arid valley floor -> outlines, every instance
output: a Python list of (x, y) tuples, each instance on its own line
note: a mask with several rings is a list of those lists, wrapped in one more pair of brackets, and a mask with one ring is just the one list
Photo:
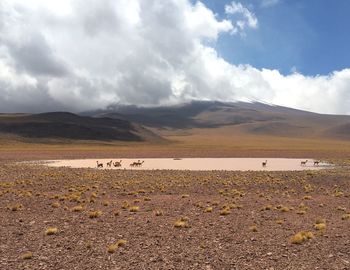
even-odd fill
[[(0, 269), (175, 269), (350, 269), (350, 180), (349, 143), (340, 141), (329, 141), (301, 140), (297, 143), (282, 138), (274, 140), (262, 138), (238, 143), (234, 138), (220, 148), (216, 140), (194, 139), (190, 136), (187, 140), (154, 145), (139, 143), (100, 145), (96, 143), (78, 145), (33, 143), (2, 141), (0, 168)], [(233, 157), (248, 156), (255, 156), (314, 157), (336, 163), (338, 168), (328, 170), (291, 172), (185, 171), (147, 171), (55, 168), (23, 164), (18, 161), (65, 158), (156, 157), (196, 156), (201, 157), (229, 156)], [(250, 145), (249, 149), (243, 149), (244, 145)]]

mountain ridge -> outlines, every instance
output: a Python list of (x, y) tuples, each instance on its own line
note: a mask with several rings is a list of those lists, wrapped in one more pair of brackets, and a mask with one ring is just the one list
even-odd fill
[(153, 136), (155, 138), (158, 136), (138, 125), (122, 119), (114, 119), (106, 117), (102, 118), (97, 118), (79, 115), (68, 112), (47, 112), (49, 113), (29, 114), (19, 114), (15, 115), (7, 114), (0, 114), (0, 133), (16, 135), (27, 138), (49, 138), (62, 139), (85, 140), (110, 141), (116, 140), (125, 141), (143, 141)]
[(233, 126), (238, 127), (245, 132), (254, 135), (295, 136), (315, 136), (327, 138), (331, 138), (350, 139), (350, 116), (344, 115), (334, 115), (322, 114), (280, 106), (267, 104), (258, 102), (231, 102), (209, 101), (193, 101), (188, 103), (171, 106), (147, 107), (139, 107), (132, 105), (120, 105), (101, 110), (83, 113), (82, 115), (88, 115), (94, 117), (117, 117), (149, 127), (159, 129), (183, 129), (206, 128), (215, 128), (223, 126)]
[(77, 140), (116, 141), (162, 141), (165, 129), (168, 136), (173, 131), (182, 130), (189, 134), (198, 130), (213, 129), (223, 127), (229, 127), (228, 136), (238, 134), (242, 135), (312, 138), (322, 138), (342, 140), (350, 140), (350, 116), (342, 115), (332, 115), (320, 114), (286, 107), (254, 102), (235, 102), (203, 101), (194, 101), (189, 103), (172, 106), (146, 107), (139, 107), (132, 105), (111, 106), (105, 110), (98, 110), (76, 114), (68, 112), (51, 112), (35, 114), (0, 114), (0, 133), (12, 134), (30, 138), (61, 138)]

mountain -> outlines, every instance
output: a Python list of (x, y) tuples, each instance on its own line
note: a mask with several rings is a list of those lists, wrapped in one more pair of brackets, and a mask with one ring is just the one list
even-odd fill
[(65, 112), (49, 112), (51, 113), (31, 114), (0, 114), (0, 133), (14, 135), (27, 138), (47, 138), (62, 139), (85, 140), (89, 140), (110, 141), (114, 140), (127, 141), (142, 141), (160, 138), (147, 129), (138, 124), (134, 124), (127, 120), (106, 117), (98, 118), (83, 116)]
[(320, 114), (279, 106), (256, 102), (227, 102), (205, 101), (194, 101), (189, 103), (174, 106), (148, 107), (126, 106), (117, 106), (111, 107), (106, 110), (102, 110), (91, 112), (86, 112), (82, 114), (94, 117), (106, 117), (122, 119), (134, 122), (139, 124), (157, 129), (173, 129), (182, 130), (200, 128), (214, 128), (226, 126), (234, 127), (233, 132), (238, 132), (246, 134), (261, 135), (303, 137), (311, 137), (315, 136), (325, 138), (332, 138), (350, 140), (350, 116), (342, 115), (330, 115)]
[(350, 116), (338, 115), (326, 115), (261, 103), (235, 102), (196, 101), (174, 106), (151, 107), (121, 106), (110, 107), (106, 110), (101, 110), (82, 113), (78, 115), (66, 112), (55, 112), (36, 114), (0, 114), (0, 136), (17, 136), (27, 138), (50, 139), (91, 140), (104, 141), (151, 141), (158, 142), (173, 135), (178, 136), (200, 133), (221, 134), (229, 137), (234, 135), (241, 136), (248, 135), (299, 138), (320, 138), (342, 140), (350, 140)]

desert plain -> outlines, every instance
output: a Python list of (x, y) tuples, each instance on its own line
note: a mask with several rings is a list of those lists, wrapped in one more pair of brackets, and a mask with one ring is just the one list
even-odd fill
[[(341, 140), (308, 139), (267, 136), (224, 136), (231, 127), (225, 127), (215, 135), (213, 129), (203, 130), (190, 129), (183, 133), (162, 134), (166, 141), (153, 143), (141, 142), (53, 141), (38, 140), (31, 142), (3, 137), (0, 150), (0, 269), (190, 269), (350, 269), (350, 166), (350, 142)], [(30, 164), (24, 162), (58, 159), (116, 159), (118, 158), (141, 158), (232, 157), (291, 157), (298, 158), (311, 157), (317, 160), (332, 163), (335, 167), (331, 169), (295, 171), (236, 171), (128, 170), (116, 170), (58, 167)]]

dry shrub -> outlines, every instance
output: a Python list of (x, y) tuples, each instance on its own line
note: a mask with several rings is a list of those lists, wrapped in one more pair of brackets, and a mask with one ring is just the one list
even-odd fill
[(313, 233), (309, 231), (303, 231), (299, 232), (290, 238), (290, 242), (293, 244), (301, 244), (306, 241), (310, 239), (313, 239), (314, 237)]
[(46, 229), (45, 234), (46, 235), (54, 235), (58, 233), (58, 228), (54, 227), (50, 227)]

